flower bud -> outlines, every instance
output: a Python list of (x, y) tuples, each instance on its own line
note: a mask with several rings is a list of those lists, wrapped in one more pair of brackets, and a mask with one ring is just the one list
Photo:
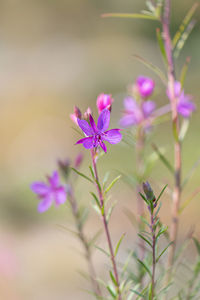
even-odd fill
[(113, 99), (111, 94), (105, 94), (104, 93), (100, 94), (97, 98), (97, 102), (96, 103), (99, 114), (100, 114), (102, 110), (107, 109), (111, 111), (112, 105), (112, 104), (114, 101), (114, 99)]
[(150, 78), (142, 76), (139, 76), (136, 81), (136, 86), (135, 86), (137, 91), (140, 95), (143, 98), (147, 98), (151, 96), (154, 90), (155, 84), (155, 82)]
[(153, 201), (154, 203), (155, 199), (155, 196), (151, 187), (148, 181), (147, 181), (143, 183), (143, 190), (148, 200)]
[(89, 120), (89, 116), (92, 115), (92, 111), (90, 107), (89, 106), (84, 114), (84, 119), (88, 121)]
[(77, 118), (81, 119), (82, 118), (82, 114), (80, 110), (76, 105), (74, 108), (74, 113), (69, 115), (71, 116), (70, 117), (73, 122), (77, 125), (78, 125), (77, 122)]
[(68, 159), (64, 160), (58, 160), (58, 166), (62, 173), (65, 177), (68, 177), (70, 169), (70, 160)]

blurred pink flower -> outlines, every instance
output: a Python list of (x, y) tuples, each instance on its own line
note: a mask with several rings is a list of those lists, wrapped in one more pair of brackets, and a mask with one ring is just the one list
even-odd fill
[(139, 76), (136, 81), (136, 88), (138, 92), (142, 98), (147, 98), (151, 96), (154, 90), (155, 86), (155, 82), (151, 78), (142, 76)]

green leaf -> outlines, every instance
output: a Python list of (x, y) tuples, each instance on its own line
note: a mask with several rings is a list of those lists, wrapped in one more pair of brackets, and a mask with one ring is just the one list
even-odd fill
[(94, 245), (94, 247), (103, 253), (108, 257), (110, 257), (110, 254), (102, 248), (96, 245)]
[(172, 43), (174, 48), (176, 47), (179, 40), (181, 39), (182, 35), (184, 32), (186, 28), (190, 22), (195, 12), (199, 5), (197, 2), (191, 7), (191, 8), (186, 15), (181, 24), (179, 27), (179, 28), (174, 37)]
[(98, 198), (95, 193), (91, 192), (89, 193), (94, 197), (92, 198), (96, 201), (95, 202), (99, 208), (100, 210), (101, 208), (100, 203)]
[(132, 13), (106, 13), (101, 15), (102, 18), (127, 18), (142, 19), (146, 19), (158, 21), (158, 18), (156, 16), (152, 15), (147, 15), (135, 13), (130, 14)]
[(150, 226), (147, 220), (142, 216), (140, 216), (140, 218), (142, 221), (144, 223), (148, 226)]
[(116, 246), (114, 254), (115, 258), (117, 254), (122, 241), (124, 239), (125, 235), (125, 233), (123, 234), (122, 235)]
[(89, 247), (91, 247), (95, 244), (93, 243), (96, 243), (97, 239), (98, 239), (102, 232), (102, 229), (100, 229), (100, 231), (99, 229), (93, 237), (92, 237), (88, 243)]
[(149, 246), (150, 244), (151, 249), (152, 247), (152, 245), (150, 241), (142, 235), (143, 234), (138, 233), (138, 236), (144, 240)]
[(92, 179), (87, 176), (84, 174), (80, 172), (74, 168), (71, 168), (72, 170), (80, 176), (84, 178), (90, 182), (93, 183)]
[(191, 59), (192, 58), (188, 57), (187, 56), (186, 61), (182, 68), (180, 76), (180, 81), (182, 88), (183, 88), (185, 81), (186, 76), (189, 66)]
[(111, 270), (109, 271), (110, 277), (115, 286), (118, 286), (117, 282)]
[(165, 233), (168, 229), (167, 225), (166, 227), (162, 225), (162, 226), (156, 236), (156, 244), (158, 240), (161, 235)]
[(157, 28), (156, 31), (157, 39), (158, 43), (162, 56), (163, 60), (166, 66), (167, 64), (167, 57), (164, 44), (161, 34), (160, 28)]
[(118, 202), (114, 202), (110, 207), (108, 210), (106, 217), (107, 224), (108, 223), (109, 223), (110, 218), (112, 214), (114, 208), (117, 203)]
[(138, 55), (133, 55), (134, 59), (135, 58), (142, 63), (147, 67), (152, 70), (152, 71), (158, 75), (164, 84), (165, 85), (167, 84), (167, 80), (165, 74), (156, 66), (150, 62)]
[(165, 252), (173, 243), (174, 242), (170, 242), (164, 249), (157, 258), (156, 260), (156, 264), (158, 262), (161, 257)]
[(95, 177), (93, 169), (91, 165), (89, 167), (93, 180), (95, 181)]
[(106, 287), (113, 299), (116, 299), (117, 296), (115, 291), (109, 286), (107, 285)]
[(163, 189), (161, 191), (159, 195), (156, 200), (156, 203), (159, 201), (164, 192), (168, 185), (165, 185)]
[(154, 216), (154, 220), (156, 220), (158, 214), (161, 208), (162, 204), (161, 202), (160, 202), (158, 207)]
[(145, 196), (140, 192), (139, 193), (140, 195), (147, 204), (148, 206), (149, 204), (149, 203)]
[(200, 254), (200, 244), (198, 240), (194, 237), (191, 239), (193, 240), (197, 250), (198, 254), (199, 256)]
[(75, 231), (70, 229), (71, 228), (68, 228), (65, 226), (59, 224), (55, 224), (58, 225), (56, 226), (65, 231), (67, 231), (76, 236), (77, 237), (79, 237), (79, 233)]
[(89, 212), (88, 208), (86, 206), (81, 213), (79, 222), (81, 223), (79, 223), (81, 227), (84, 225), (87, 219)]
[(129, 291), (131, 291), (135, 294), (139, 296), (143, 299), (145, 299), (144, 295), (143, 295), (136, 290), (132, 289)]
[(161, 152), (155, 144), (152, 144), (152, 147), (159, 157), (160, 159), (163, 163), (174, 176), (174, 169), (172, 165), (170, 163)]
[(110, 173), (111, 172), (106, 172), (104, 178), (103, 177), (103, 181), (102, 184), (103, 182), (103, 187), (104, 187), (108, 180)]
[(144, 262), (137, 258), (137, 260), (143, 267), (149, 275), (151, 279), (152, 275), (151, 272), (149, 268)]
[(105, 192), (105, 194), (107, 194), (113, 186), (121, 177), (121, 175), (120, 175), (116, 177), (110, 184), (106, 189)]
[(196, 24), (196, 21), (194, 20), (192, 20), (188, 25), (186, 29), (182, 35), (180, 40), (178, 42), (176, 47), (174, 51), (174, 57), (177, 59), (178, 58), (181, 51), (185, 44), (185, 43), (187, 40), (189, 36)]

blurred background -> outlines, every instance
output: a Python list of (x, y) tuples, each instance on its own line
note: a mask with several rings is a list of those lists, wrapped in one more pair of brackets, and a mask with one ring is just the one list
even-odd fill
[[(37, 198), (30, 190), (30, 182), (37, 180), (41, 180), (55, 169), (57, 159), (70, 157), (72, 161), (81, 149), (85, 157), (84, 166), (88, 165), (89, 155), (81, 146), (73, 146), (79, 137), (73, 129), (69, 116), (75, 104), (84, 111), (90, 105), (94, 112), (97, 95), (103, 92), (112, 94), (115, 99), (112, 115), (112, 127), (117, 125), (123, 106), (123, 99), (129, 84), (133, 83), (138, 75), (146, 75), (154, 78), (157, 86), (154, 96), (158, 107), (168, 102), (162, 84), (158, 78), (133, 58), (133, 54), (139, 54), (163, 68), (155, 36), (156, 22), (126, 19), (101, 19), (100, 14), (107, 12), (138, 12), (145, 8), (145, 1), (141, 0), (21, 0), (0, 0), (0, 7), (0, 122), (1, 142), (0, 169), (0, 299), (17, 300), (93, 299), (81, 290), (81, 287), (88, 287), (88, 283), (81, 278), (76, 270), (87, 269), (83, 258), (79, 253), (82, 249), (80, 244), (67, 232), (61, 231), (57, 225), (71, 225), (73, 221), (68, 206), (64, 205), (58, 209), (52, 208), (41, 216), (37, 212)], [(117, 241), (123, 232), (127, 232), (124, 244), (125, 249), (133, 247), (136, 233), (123, 212), (124, 207), (135, 210), (135, 193), (125, 183), (120, 182), (113, 191), (113, 196), (119, 203), (115, 211), (110, 225), (114, 241)], [(200, 63), (199, 56), (200, 50), (199, 21), (179, 59), (177, 68), (179, 72), (187, 55), (192, 57), (185, 88), (187, 93), (193, 94), (197, 107), (199, 102), (199, 76)], [(114, 175), (117, 171), (125, 172), (134, 170), (134, 149), (122, 143), (116, 147), (109, 147), (109, 152), (101, 161), (101, 172), (111, 169)], [(189, 133), (185, 139), (183, 152), (184, 164), (183, 174), (187, 174), (191, 167), (200, 155), (200, 141), (199, 137), (200, 115), (198, 110), (193, 116)], [(195, 224), (195, 234), (198, 238), (200, 232), (199, 209), (200, 196), (197, 196), (184, 212), (180, 229), (180, 243), (191, 226)], [(168, 158), (173, 160), (171, 128), (167, 121), (154, 131), (151, 138), (156, 144), (165, 148)], [(183, 0), (174, 0), (173, 5), (171, 30), (174, 33), (193, 1)], [(157, 191), (166, 183), (170, 184), (169, 175), (160, 162), (155, 167), (150, 181)], [(88, 192), (89, 186), (80, 180), (76, 187), (79, 200), (91, 207)], [(89, 235), (101, 226), (92, 208), (90, 217), (86, 226)], [(183, 196), (184, 200), (199, 186), (200, 174), (198, 169)], [(164, 222), (169, 223), (170, 199), (166, 194), (162, 216)], [(105, 264), (104, 257), (95, 252), (98, 270), (101, 276)], [(150, 145), (147, 153), (152, 153)]]

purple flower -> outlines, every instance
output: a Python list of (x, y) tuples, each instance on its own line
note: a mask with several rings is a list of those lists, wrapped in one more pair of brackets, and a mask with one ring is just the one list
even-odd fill
[(120, 121), (121, 126), (126, 127), (134, 125), (138, 125), (144, 122), (144, 124), (145, 122), (147, 126), (150, 120), (149, 119), (152, 115), (156, 107), (155, 102), (149, 100), (142, 103), (142, 105), (139, 105), (133, 98), (129, 97), (127, 97), (126, 99), (125, 97), (124, 104), (125, 109), (124, 111), (124, 115)]
[(48, 179), (48, 183), (40, 182), (34, 182), (31, 186), (31, 190), (35, 193), (36, 193), (38, 197), (40, 200), (38, 207), (38, 212), (42, 213), (49, 209), (53, 202), (54, 201), (56, 206), (62, 204), (66, 201), (67, 195), (65, 189), (60, 183), (60, 181), (59, 176), (57, 171), (54, 171), (52, 175), (52, 176), (47, 177)]
[(105, 94), (104, 93), (100, 94), (97, 98), (97, 106), (99, 114), (105, 109), (107, 109), (111, 111), (112, 104), (114, 101), (114, 100), (110, 94)]
[(151, 96), (154, 90), (155, 84), (155, 82), (150, 78), (142, 76), (139, 76), (136, 81), (136, 87), (139, 93), (142, 98), (147, 98)]
[[(174, 86), (174, 95), (177, 100), (177, 109), (179, 114), (186, 118), (190, 117), (191, 113), (196, 110), (196, 108), (195, 104), (191, 101), (192, 99), (193, 98), (189, 95), (184, 94), (184, 90), (182, 90), (181, 83), (177, 81), (175, 81)], [(173, 99), (173, 98), (168, 88), (167, 91), (167, 95), (171, 102)]]
[(109, 126), (110, 120), (110, 112), (108, 109), (104, 109), (100, 114), (98, 119), (97, 126), (96, 125), (92, 116), (92, 115), (89, 116), (90, 124), (90, 126), (87, 121), (78, 119), (78, 124), (86, 136), (87, 137), (80, 140), (75, 144), (83, 144), (83, 146), (87, 149), (95, 148), (99, 146), (103, 149), (104, 152), (107, 152), (106, 146), (104, 143), (105, 140), (111, 144), (116, 144), (120, 142), (122, 138), (122, 136), (120, 132), (120, 129), (117, 129), (107, 130)]

